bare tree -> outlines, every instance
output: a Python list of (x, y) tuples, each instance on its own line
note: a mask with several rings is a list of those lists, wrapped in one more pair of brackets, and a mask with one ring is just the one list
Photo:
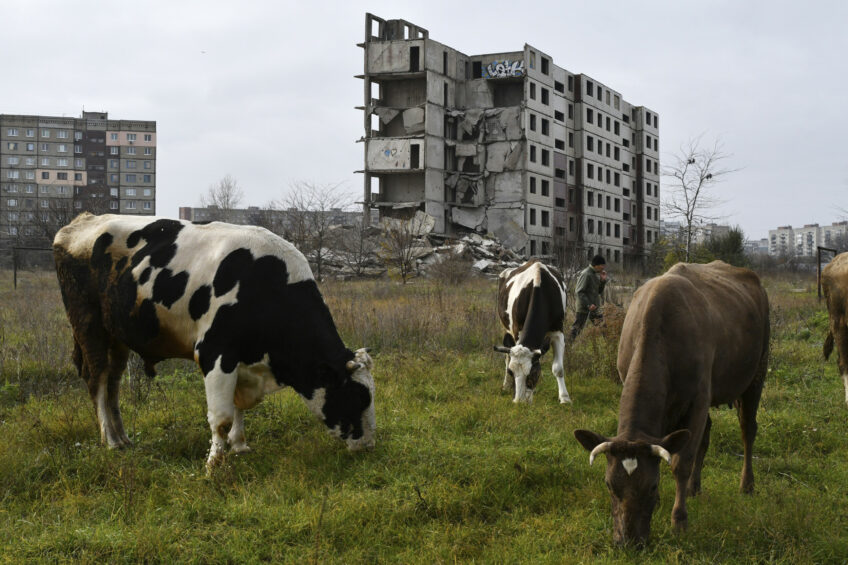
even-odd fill
[(683, 223), (683, 233), (686, 262), (690, 260), (694, 233), (699, 225), (717, 220), (718, 216), (711, 215), (709, 212), (724, 202), (709, 191), (727, 175), (737, 170), (722, 167), (723, 162), (732, 156), (723, 151), (721, 140), (716, 140), (711, 147), (702, 147), (702, 134), (681, 146), (679, 152), (673, 156), (672, 163), (663, 169), (662, 175), (670, 179), (665, 192), (665, 198), (662, 204), (664, 212), (672, 218), (680, 218)]
[(351, 226), (336, 231), (333, 238), (333, 247), (341, 251), (342, 260), (355, 276), (362, 276), (368, 262), (377, 252), (379, 245), (375, 237), (369, 237), (370, 226), (364, 224), (364, 219), (360, 219)]
[(210, 219), (215, 220), (230, 221), (232, 214), (231, 212), (239, 207), (244, 197), (244, 193), (235, 178), (228, 174), (216, 183), (209, 186), (206, 193), (201, 194), (200, 199), (201, 206), (210, 209)]
[(329, 253), (330, 235), (330, 227), (342, 221), (339, 216), (351, 206), (353, 200), (351, 195), (343, 190), (342, 183), (324, 185), (303, 181), (291, 184), (288, 194), (274, 205), (278, 210), (284, 210), (285, 226), (284, 236), (300, 250), (314, 266), (316, 279), (321, 280), (325, 261)]
[(426, 231), (424, 217), (417, 214), (409, 220), (387, 218), (383, 220), (384, 231), (379, 254), (388, 267), (393, 267), (400, 276), (404, 285), (412, 275), (415, 269), (415, 261), (418, 255), (418, 244), (421, 237)]

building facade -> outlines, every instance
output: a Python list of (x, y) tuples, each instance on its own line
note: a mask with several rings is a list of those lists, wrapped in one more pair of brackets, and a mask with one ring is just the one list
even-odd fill
[(79, 118), (49, 116), (0, 114), (0, 248), (24, 245), (49, 245), (56, 230), (81, 212), (154, 215), (156, 190), (156, 121), (110, 120), (106, 112), (83, 112)]
[(452, 235), (468, 230), (493, 233), (509, 246), (532, 256), (548, 257), (569, 252), (580, 257), (603, 253), (612, 264), (639, 263), (659, 234), (659, 117), (655, 111), (625, 101), (619, 92), (585, 74), (575, 74), (555, 64), (551, 56), (527, 44), (519, 51), (470, 56), (430, 39), (427, 30), (403, 20), (385, 20), (366, 13), (364, 52), (364, 137), (364, 210), (382, 217), (407, 217), (419, 209), (436, 218), (436, 232)]
[(842, 221), (823, 226), (816, 224), (808, 224), (800, 228), (794, 228), (790, 225), (779, 227), (773, 230), (769, 230), (768, 245), (768, 254), (774, 256), (799, 256), (814, 257), (817, 253), (817, 246), (841, 249), (848, 248), (848, 221)]

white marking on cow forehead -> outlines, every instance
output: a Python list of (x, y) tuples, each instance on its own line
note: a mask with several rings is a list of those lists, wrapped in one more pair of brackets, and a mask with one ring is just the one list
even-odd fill
[(638, 465), (638, 462), (636, 458), (626, 458), (621, 461), (621, 463), (628, 475), (630, 475), (634, 472)]

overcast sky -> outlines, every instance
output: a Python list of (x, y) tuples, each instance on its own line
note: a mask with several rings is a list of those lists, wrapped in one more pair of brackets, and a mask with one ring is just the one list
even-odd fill
[(361, 197), (363, 158), (363, 116), (355, 107), (363, 104), (362, 72), (365, 11), (386, 19), (405, 19), (429, 30), (430, 37), (468, 55), (521, 50), (526, 42), (551, 55), (555, 64), (576, 73), (585, 73), (619, 91), (627, 101), (656, 110), (660, 116), (661, 155), (664, 162), (692, 137), (702, 134), (708, 143), (720, 138), (731, 157), (726, 165), (737, 170), (715, 189), (726, 223), (741, 225), (749, 238), (759, 238), (778, 225), (834, 222), (848, 215), (848, 62), (848, 2), (724, 1), (485, 2), (428, 1), (189, 1), (1, 0), (0, 5), (0, 51), (3, 63), (0, 113), (79, 116), (82, 110), (109, 112), (110, 118), (157, 121), (157, 215), (177, 217), (179, 206), (198, 206), (200, 194), (226, 174), (236, 178), (246, 194), (244, 205), (261, 205), (283, 197), (295, 182), (341, 185)]

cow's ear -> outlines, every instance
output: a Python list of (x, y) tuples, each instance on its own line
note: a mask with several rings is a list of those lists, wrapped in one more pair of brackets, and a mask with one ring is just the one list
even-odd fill
[(688, 442), (690, 440), (691, 434), (688, 429), (680, 429), (666, 436), (661, 440), (660, 445), (670, 454), (678, 453)]
[(506, 347), (510, 348), (515, 346), (516, 344), (514, 339), (512, 335), (508, 333), (505, 333), (504, 336), (503, 341), (503, 345)]
[(587, 451), (591, 452), (599, 444), (610, 441), (609, 439), (597, 433), (588, 430), (578, 429), (573, 432), (576, 439)]

